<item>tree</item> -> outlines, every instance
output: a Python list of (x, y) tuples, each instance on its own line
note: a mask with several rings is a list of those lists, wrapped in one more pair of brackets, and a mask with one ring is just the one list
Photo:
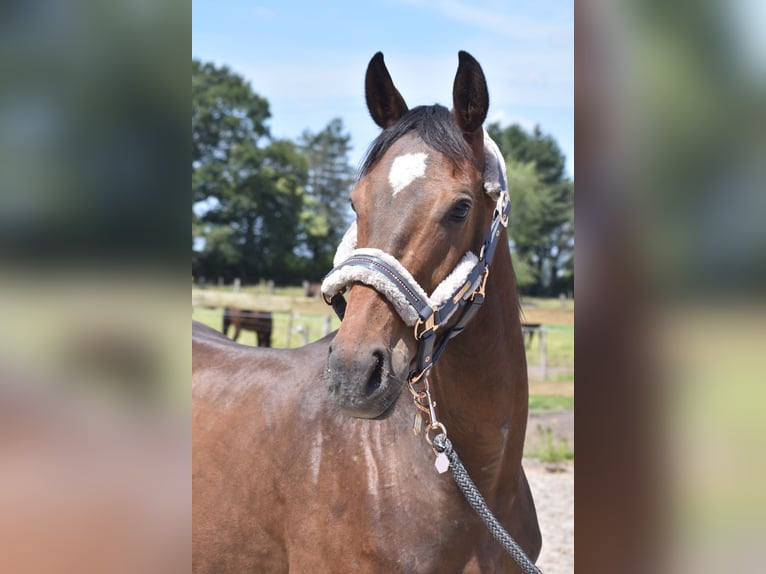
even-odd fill
[(487, 127), (489, 134), (498, 144), (506, 159), (512, 208), (509, 230), (520, 289), (526, 294), (554, 295), (561, 290), (571, 291), (573, 287), (573, 258), (574, 236), (573, 201), (574, 187), (572, 181), (564, 176), (565, 157), (552, 137), (542, 133), (537, 126), (531, 135), (516, 124), (504, 129), (497, 124), (492, 124)]
[[(298, 143), (271, 138), (267, 122), (270, 116), (268, 101), (257, 95), (243, 78), (227, 68), (192, 60), (192, 188), (193, 198), (192, 229), (193, 266), (195, 274), (252, 282), (266, 278), (282, 283), (296, 283), (304, 279), (318, 279), (331, 268), (334, 251), (347, 227), (349, 216), (347, 197), (354, 173), (348, 162), (350, 139), (340, 119), (334, 119), (319, 133), (304, 132)], [(193, 250), (203, 245), (201, 253)]]
[(272, 140), (266, 122), (270, 115), (268, 102), (256, 94), (245, 80), (227, 68), (192, 61), (192, 162), (193, 228), (206, 242), (196, 262), (198, 273), (217, 273), (227, 279), (237, 276), (250, 283), (266, 277), (281, 282), (295, 281), (298, 274), (296, 231), (298, 227), (309, 163), (293, 143), (286, 140)]
[(217, 192), (226, 181), (225, 171), (233, 147), (248, 142), (257, 147), (260, 141), (270, 135), (266, 122), (270, 116), (268, 101), (253, 92), (245, 80), (225, 66), (219, 67), (192, 59), (192, 181), (193, 203), (217, 196)]
[(499, 123), (493, 123), (487, 126), (487, 130), (491, 137), (498, 145), (507, 160), (514, 160), (523, 164), (533, 162), (542, 182), (546, 184), (555, 184), (564, 181), (565, 157), (558, 144), (552, 136), (543, 134), (539, 126), (535, 126), (531, 134), (527, 133), (519, 124), (513, 124), (506, 128), (501, 128)]
[(236, 245), (240, 257), (238, 265), (233, 269), (240, 278), (247, 282), (254, 282), (265, 277), (280, 282), (292, 282), (296, 280), (297, 264), (294, 252), (297, 246), (296, 234), (302, 203), (303, 187), (306, 179), (307, 163), (294, 144), (286, 140), (277, 140), (262, 148), (247, 144), (234, 148), (229, 161), (231, 181), (222, 194), (223, 200), (207, 213), (207, 220), (213, 224), (229, 226), (234, 230), (229, 239)]
[(302, 150), (308, 159), (309, 167), (303, 211), (301, 215), (302, 231), (302, 238), (309, 260), (307, 267), (307, 278), (318, 279), (331, 268), (334, 253), (349, 223), (350, 213), (348, 206), (348, 197), (353, 180), (353, 170), (348, 161), (351, 136), (344, 132), (342, 120), (336, 117), (321, 131), (315, 134), (305, 131), (299, 142)]

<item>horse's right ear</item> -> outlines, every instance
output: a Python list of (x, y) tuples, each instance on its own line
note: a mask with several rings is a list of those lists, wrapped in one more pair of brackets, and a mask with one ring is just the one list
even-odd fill
[(403, 98), (394, 85), (391, 77), (385, 65), (382, 52), (377, 52), (373, 57), (368, 65), (365, 81), (366, 101), (369, 111), (376, 124), (385, 129), (394, 123), (407, 112), (408, 108)]
[[(459, 67), (454, 81), (453, 92), (453, 113), (457, 123), (465, 135), (473, 134), (481, 129), (483, 123), (486, 118), (489, 106), (489, 97), (485, 77), (480, 65), (471, 55), (464, 51), (459, 51)], [(481, 134), (479, 140), (484, 140)]]

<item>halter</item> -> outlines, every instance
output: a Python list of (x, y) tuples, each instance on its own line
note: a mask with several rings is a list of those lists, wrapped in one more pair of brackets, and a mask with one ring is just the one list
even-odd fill
[[(342, 241), (334, 262), (335, 267), (324, 277), (321, 290), (324, 301), (331, 305), (342, 322), (347, 303), (343, 295), (351, 284), (358, 282), (374, 288), (389, 300), (407, 326), (413, 327), (418, 346), (415, 368), (409, 375), (409, 382), (418, 382), (440, 357), (448, 341), (458, 335), (484, 302), (486, 285), (492, 260), (499, 241), (505, 234), (511, 207), (506, 184), (505, 163), (496, 145), (485, 132), (486, 167), (484, 175), (486, 192), (497, 198), (491, 222), (477, 256), (469, 251), (429, 297), (407, 269), (393, 256), (379, 249), (366, 248), (354, 249), (356, 241), (356, 225), (352, 225)], [(449, 328), (448, 324), (457, 311), (461, 311), (458, 320)], [(436, 335), (440, 331), (445, 332), (440, 343), (435, 349)]]
[[(448, 341), (458, 335), (484, 302), (486, 284), (493, 255), (507, 225), (510, 208), (507, 192), (502, 192), (497, 202), (489, 229), (484, 238), (478, 258), (469, 252), (441, 285), (434, 291), (434, 295), (443, 294), (439, 297), (427, 297), (423, 289), (401, 263), (392, 256), (380, 250), (368, 249), (357, 249), (344, 261), (335, 267), (323, 280), (322, 295), (325, 302), (331, 305), (342, 321), (345, 314), (346, 302), (343, 295), (350, 283), (358, 281), (374, 288), (387, 297), (407, 325), (414, 326), (414, 335), (419, 344), (415, 370), (410, 375), (410, 381), (419, 380), (426, 371), (431, 368), (443, 351)], [(447, 329), (439, 346), (434, 350), (436, 332), (446, 328), (448, 322), (459, 309), (463, 311), (456, 323)], [(458, 276), (463, 276), (458, 288), (443, 297), (445, 289), (439, 289), (443, 285), (453, 283)]]

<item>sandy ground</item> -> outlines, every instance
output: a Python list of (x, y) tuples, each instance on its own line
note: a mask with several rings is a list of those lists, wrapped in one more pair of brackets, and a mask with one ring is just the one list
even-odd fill
[(562, 465), (558, 465), (556, 472), (551, 472), (545, 464), (533, 459), (525, 459), (524, 465), (536, 505), (543, 541), (542, 550), (537, 564), (544, 574), (571, 574), (574, 570), (574, 464), (570, 462)]
[[(574, 462), (552, 465), (533, 459), (524, 459), (524, 465), (536, 505), (543, 541), (542, 550), (537, 564), (545, 574), (571, 574), (574, 570)], [(558, 412), (530, 413), (526, 442), (535, 444), (539, 439), (538, 425), (551, 428), (555, 438), (566, 438), (570, 445), (574, 447), (574, 411), (556, 411)]]

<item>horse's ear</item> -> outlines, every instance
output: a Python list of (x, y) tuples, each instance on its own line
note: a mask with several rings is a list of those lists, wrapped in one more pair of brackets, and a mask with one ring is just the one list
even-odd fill
[(481, 128), (486, 118), (489, 106), (489, 97), (485, 77), (480, 65), (471, 55), (464, 51), (459, 51), (459, 64), (453, 87), (453, 114), (458, 125), (467, 136), (472, 134)]
[(391, 125), (407, 112), (408, 108), (403, 98), (394, 85), (391, 77), (385, 65), (382, 52), (377, 52), (371, 60), (368, 66), (365, 80), (366, 100), (369, 111), (376, 124), (385, 129)]

